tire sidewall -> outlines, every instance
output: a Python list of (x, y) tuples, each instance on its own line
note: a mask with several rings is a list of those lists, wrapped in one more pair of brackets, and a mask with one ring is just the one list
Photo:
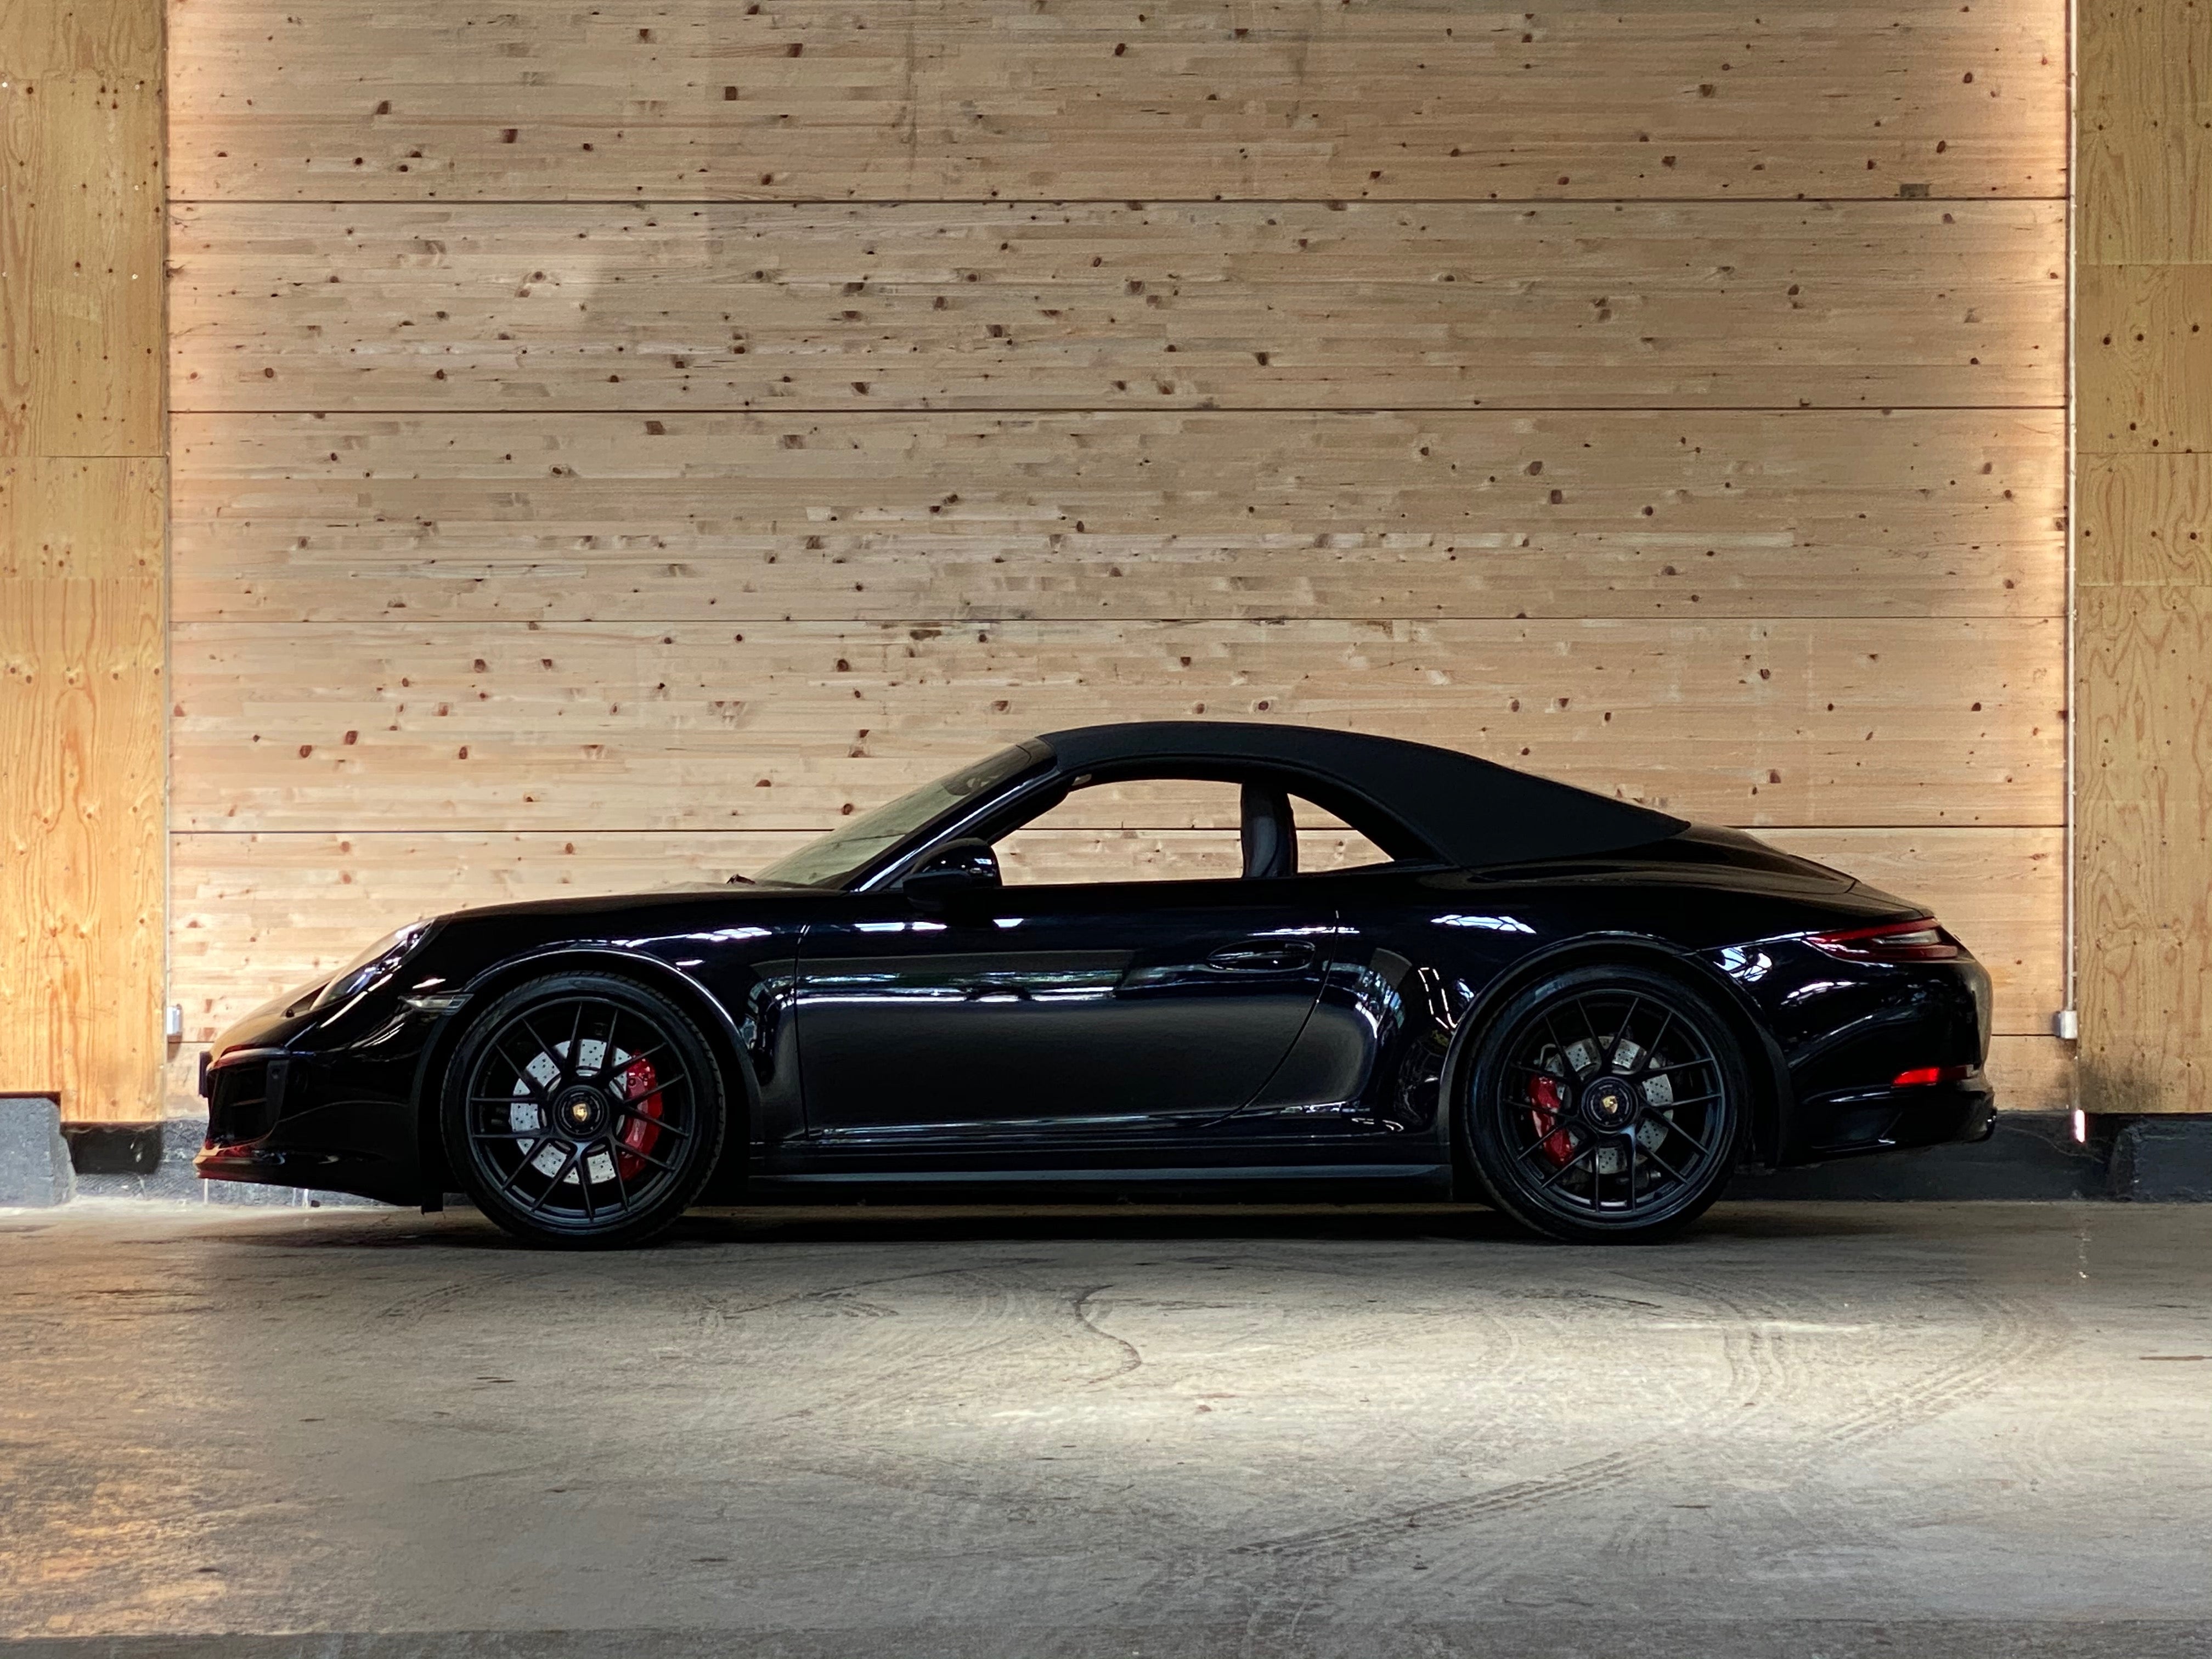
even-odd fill
[[(1594, 964), (1561, 970), (1528, 985), (1486, 1018), (1472, 1062), (1455, 1091), (1454, 1127), (1488, 1202), (1529, 1231), (1565, 1242), (1636, 1243), (1659, 1242), (1680, 1233), (1720, 1198), (1743, 1154), (1753, 1108), (1750, 1079), (1739, 1037), (1710, 997), (1676, 975), (1634, 964)], [(1601, 989), (1632, 990), (1666, 1000), (1680, 1014), (1689, 1016), (1716, 1058), (1733, 1111), (1723, 1154), (1691, 1194), (1650, 1218), (1607, 1221), (1594, 1217), (1587, 1220), (1557, 1214), (1522, 1194), (1510, 1175), (1510, 1152), (1483, 1104), (1496, 1091), (1513, 1042), (1534, 1011), (1564, 996)]]
[[(580, 971), (544, 975), (504, 992), (468, 1024), (447, 1065), (440, 1092), (440, 1131), (448, 1167), (479, 1210), (507, 1232), (536, 1245), (580, 1249), (616, 1248), (642, 1243), (671, 1226), (698, 1198), (720, 1160), (726, 1128), (726, 1086), (708, 1038), (684, 1010), (647, 986), (616, 975)], [(648, 1206), (614, 1224), (592, 1231), (550, 1226), (536, 1222), (501, 1195), (478, 1166), (468, 1133), (468, 1081), (495, 1035), (519, 1012), (545, 1000), (586, 995), (614, 1003), (660, 1025), (680, 1052), (689, 1077), (694, 1079), (697, 1131), (685, 1141), (686, 1168)]]

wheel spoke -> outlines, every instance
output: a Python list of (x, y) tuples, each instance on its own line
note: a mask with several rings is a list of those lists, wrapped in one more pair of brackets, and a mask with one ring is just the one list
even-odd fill
[(1677, 1170), (1661, 1156), (1656, 1149), (1647, 1154), (1664, 1172), (1678, 1182), (1684, 1182), (1687, 1179), (1680, 1171)]
[(580, 1198), (586, 1221), (597, 1221), (597, 1210), (592, 1191), (592, 1181), (591, 1154), (594, 1148), (580, 1146), (577, 1157), (577, 1168)]
[(1628, 1006), (1622, 1015), (1620, 1024), (1606, 1052), (1605, 1066), (1609, 1072), (1617, 1070), (1617, 1062), (1620, 1044), (1629, 1037), (1631, 1025), (1635, 1014), (1641, 1005), (1641, 997), (1632, 994)]
[(679, 1139), (687, 1138), (690, 1132), (669, 1119), (651, 1117), (618, 1103), (616, 1108), (617, 1114), (623, 1118), (653, 1127)]
[(1710, 1058), (1700, 1058), (1665, 1066), (1648, 1068), (1648, 1075), (1665, 1075), (1678, 1072), (1702, 1067), (1717, 1067), (1717, 1062)]
[(621, 1171), (623, 1150), (613, 1137), (610, 1137), (605, 1143), (617, 1194), (618, 1210), (628, 1211), (629, 1205), (626, 1185)]
[(583, 1046), (587, 1038), (586, 1016), (592, 1004), (587, 999), (576, 1000), (572, 1024), (572, 1033), (567, 1058), (569, 1077), (580, 1081), (584, 1069), (582, 1064)]
[(1671, 1119), (1667, 1120), (1675, 1133), (1692, 1146), (1701, 1157), (1709, 1158), (1712, 1155), (1712, 1150)]
[[(599, 1042), (600, 1051), (592, 1076), (604, 1077), (611, 1068), (615, 1035), (620, 1013), (613, 1005), (595, 1000), (586, 1006), (594, 1006), (606, 1010), (606, 1018), (603, 1032), (588, 1039)], [(579, 1030), (583, 1029), (582, 1010), (579, 1009)]]
[[(643, 1051), (630, 1054), (623, 1060), (616, 1075), (619, 1078), (626, 1079), (630, 1068), (641, 1063), (650, 1063), (654, 1056), (666, 1053), (673, 1045), (665, 1042), (654, 1044)], [(654, 1088), (668, 1086), (666, 1080), (656, 1079)]]
[(1553, 1129), (1543, 1133), (1523, 1147), (1518, 1155), (1519, 1160), (1525, 1161), (1534, 1153), (1542, 1150), (1553, 1134), (1561, 1133), (1556, 1126)]
[(1662, 1009), (1662, 1018), (1658, 1030), (1650, 1043), (1646, 1046), (1643, 1062), (1635, 1075), (1640, 1078), (1650, 1073), (1655, 1069), (1652, 1063), (1659, 1052), (1661, 1044), (1670, 1030), (1674, 1017), (1673, 1009)]
[(1589, 1005), (1588, 997), (1578, 997), (1576, 1000), (1577, 1012), (1580, 1014), (1589, 1036), (1591, 1049), (1593, 1070), (1602, 1070), (1605, 1065), (1607, 1050), (1600, 1038)]
[[(616, 1095), (618, 1103), (649, 1098), (688, 1082), (687, 1076), (680, 1072), (669, 1078), (657, 1079), (641, 1094), (633, 1096), (624, 1089)], [(617, 1073), (617, 1079), (620, 1079), (622, 1073)]]
[[(1539, 1191), (1547, 1191), (1557, 1186), (1565, 1175), (1581, 1163), (1583, 1157), (1594, 1152), (1596, 1144), (1594, 1139), (1577, 1150), (1576, 1153), (1540, 1184)], [(1594, 1162), (1591, 1171), (1594, 1204), (1597, 1173)]]
[(1640, 1142), (1638, 1135), (1632, 1131), (1626, 1136), (1627, 1205), (1632, 1211), (1636, 1207), (1638, 1200), (1636, 1162)]
[(560, 1169), (550, 1176), (544, 1189), (528, 1206), (526, 1213), (535, 1215), (540, 1209), (575, 1164), (579, 1150), (574, 1145), (570, 1145)]
[(1550, 1012), (1547, 1009), (1544, 1014), (1545, 1024), (1560, 1061), (1568, 1072), (1568, 1081), (1579, 1081), (1582, 1074), (1580, 1066), (1577, 1065), (1569, 1051), (1567, 1044), (1562, 1040)]
[[(505, 1045), (505, 1033), (492, 1044), (493, 1050), (516, 1074), (517, 1079), (529, 1091), (532, 1099), (544, 1100), (550, 1097), (526, 1064), (518, 1065)], [(548, 1056), (554, 1059), (557, 1068), (558, 1057)]]
[(551, 1137), (541, 1135), (525, 1153), (514, 1170), (500, 1186), (499, 1192), (502, 1196), (514, 1188), (525, 1171), (534, 1167), (534, 1159), (544, 1146), (550, 1143)]
[(665, 1172), (677, 1172), (678, 1165), (653, 1158), (649, 1152), (635, 1148), (629, 1148), (630, 1154), (650, 1166)]

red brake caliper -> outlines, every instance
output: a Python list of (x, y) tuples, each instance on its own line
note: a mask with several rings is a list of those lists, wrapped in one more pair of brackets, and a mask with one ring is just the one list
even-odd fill
[(1541, 1138), (1542, 1152), (1556, 1165), (1565, 1164), (1572, 1154), (1575, 1146), (1567, 1130), (1559, 1121), (1565, 1103), (1558, 1079), (1540, 1073), (1532, 1078), (1529, 1092), (1535, 1110), (1531, 1114), (1535, 1130)]
[(624, 1181), (633, 1179), (647, 1166), (640, 1154), (651, 1153), (661, 1133), (655, 1123), (642, 1120), (657, 1120), (663, 1116), (663, 1100), (658, 1091), (657, 1072), (649, 1060), (639, 1057), (629, 1061), (623, 1070), (623, 1089), (626, 1099), (638, 1115), (626, 1119), (619, 1136), (618, 1173)]

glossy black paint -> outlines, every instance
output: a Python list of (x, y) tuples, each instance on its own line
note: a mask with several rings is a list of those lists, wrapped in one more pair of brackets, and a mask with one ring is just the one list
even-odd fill
[[(1529, 829), (1456, 843), (1515, 853), (1513, 860), (1457, 865), (1437, 854), (1431, 828), (1479, 774), (1455, 772), (1450, 790), (1425, 801), (1396, 744), (1371, 794), (1342, 733), (1304, 758), (1297, 729), (1186, 726), (1107, 728), (1038, 740), (1035, 766), (987, 795), (961, 802), (831, 890), (762, 884), (492, 907), (441, 919), (390, 979), (341, 1004), (311, 1010), (312, 990), (263, 1008), (221, 1037), (212, 1054), (207, 1176), (321, 1187), (434, 1207), (451, 1184), (430, 1122), (443, 1066), (470, 1012), (535, 975), (586, 965), (626, 975), (679, 1002), (710, 1036), (742, 1118), (714, 1196), (822, 1183), (1363, 1180), (1428, 1194), (1454, 1182), (1452, 1086), (1487, 1012), (1535, 975), (1585, 961), (1636, 961), (1704, 988), (1729, 1015), (1759, 1085), (1753, 1157), (1770, 1166), (1986, 1134), (1989, 980), (1972, 959), (1900, 964), (1840, 961), (1803, 943), (1803, 934), (1923, 915), (1921, 908), (1731, 831), (1696, 827), (1547, 783), (1517, 799), (1567, 803), (1556, 857), (1525, 858)], [(903, 874), (960, 841), (998, 836), (1062, 797), (1072, 781), (1152, 774), (1221, 777), (1321, 799), (1372, 834), (1396, 861), (1362, 870), (1220, 880), (1000, 886), (985, 880), (902, 885)], [(1899, 1073), (1923, 1066), (1968, 1068), (1958, 1081), (1896, 1090)], [(1256, 757), (1237, 752), (1237, 733), (1268, 733)]]

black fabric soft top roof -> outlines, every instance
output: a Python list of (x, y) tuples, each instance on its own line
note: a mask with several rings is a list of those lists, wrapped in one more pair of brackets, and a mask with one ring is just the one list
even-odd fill
[(1455, 865), (1476, 867), (1620, 852), (1663, 839), (1687, 827), (1685, 820), (1449, 750), (1389, 738), (1287, 725), (1218, 721), (1170, 721), (1096, 726), (1042, 735), (1067, 775), (1158, 762), (1171, 769), (1255, 766), (1304, 777), (1323, 787), (1316, 804), (1337, 810), (1325, 794), (1342, 790), (1371, 803)]

